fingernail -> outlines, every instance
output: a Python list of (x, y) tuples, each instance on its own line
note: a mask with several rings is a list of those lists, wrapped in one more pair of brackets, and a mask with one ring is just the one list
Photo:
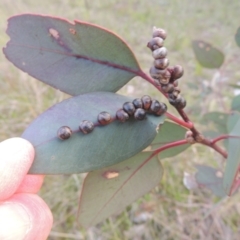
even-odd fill
[(31, 221), (30, 216), (27, 210), (23, 205), (16, 203), (11, 203), (5, 202), (7, 203), (0, 204), (0, 239), (16, 240), (14, 239), (24, 240), (27, 234), (31, 228)]

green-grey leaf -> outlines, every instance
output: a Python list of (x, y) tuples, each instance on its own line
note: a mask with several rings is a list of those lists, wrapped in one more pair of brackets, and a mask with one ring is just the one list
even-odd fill
[(83, 93), (99, 91), (106, 91), (115, 92), (128, 82), (132, 78), (138, 74), (136, 73), (140, 70), (139, 65), (134, 55), (126, 43), (119, 37), (113, 33), (101, 27), (84, 22), (76, 21), (72, 23), (64, 19), (48, 16), (29, 14), (24, 14), (11, 17), (8, 23), (7, 34), (11, 37), (3, 51), (6, 56), (14, 65), (37, 79), (42, 81), (58, 89), (71, 95), (78, 95)]
[[(175, 141), (182, 140), (185, 138), (186, 129), (181, 126), (171, 122), (167, 121), (165, 121), (163, 125), (161, 127), (157, 135), (154, 140), (146, 151), (153, 151), (158, 148), (164, 145)], [(159, 154), (161, 160), (165, 158), (167, 158), (175, 156), (186, 150), (190, 145), (191, 144), (187, 144), (165, 150)]]
[(211, 190), (213, 194), (219, 197), (223, 197), (227, 195), (226, 194), (223, 188), (223, 175), (221, 171), (217, 169), (208, 166), (200, 165), (196, 165), (196, 167), (198, 170), (198, 172), (196, 174), (196, 180), (198, 184), (202, 185), (207, 188)]
[[(223, 182), (223, 186), (227, 195), (231, 195), (232, 193), (232, 187), (239, 169), (240, 163), (240, 139), (238, 138), (229, 138), (228, 141), (228, 158), (227, 158), (225, 170)], [(235, 115), (231, 115), (233, 116), (229, 117), (233, 119), (228, 121), (228, 126), (230, 131), (229, 135), (238, 136), (240, 136), (240, 118), (236, 119), (236, 117), (240, 115), (239, 114)]]
[(240, 112), (240, 95), (238, 95), (234, 97), (232, 101), (231, 108), (233, 111), (237, 111)]
[(214, 124), (215, 127), (218, 132), (224, 134), (228, 133), (227, 127), (226, 123), (229, 116), (229, 114), (218, 112), (209, 112), (204, 115), (201, 121), (204, 125), (206, 125), (210, 123)]
[(240, 85), (236, 84), (229, 84), (227, 85), (236, 89), (240, 89)]
[(240, 112), (234, 112), (230, 114), (227, 121), (227, 125), (228, 133), (230, 133), (233, 129), (234, 127), (237, 123), (240, 118)]
[(235, 35), (235, 39), (238, 46), (239, 48), (240, 46), (240, 26), (237, 30), (237, 31)]
[(203, 67), (210, 68), (220, 68), (224, 61), (224, 55), (221, 51), (214, 47), (210, 44), (204, 41), (198, 40), (194, 40), (193, 42), (192, 40), (192, 45), (194, 52), (195, 56), (198, 61)]
[[(38, 117), (23, 133), (22, 137), (28, 140), (34, 145), (36, 152), (36, 156), (29, 173), (46, 174), (64, 174), (86, 172), (112, 165), (122, 161), (133, 156), (148, 146), (153, 140), (157, 134), (156, 130), (159, 124), (163, 124), (164, 116), (158, 117), (148, 114), (147, 118), (142, 121), (137, 121), (132, 118), (128, 121), (124, 123), (115, 121), (108, 125), (95, 127), (92, 133), (85, 135), (79, 132), (76, 132), (81, 121), (88, 120), (97, 124), (97, 117), (100, 112), (105, 111), (109, 112), (113, 118), (116, 112), (123, 104), (123, 103), (132, 99), (117, 94), (106, 92), (95, 92), (77, 96), (66, 100), (52, 107)], [(57, 138), (57, 131), (62, 126), (68, 126), (75, 132), (70, 139), (63, 141)]]
[[(205, 138), (212, 139), (219, 137), (221, 135), (223, 135), (217, 131), (209, 130), (206, 131), (204, 131), (202, 132)], [(228, 140), (226, 139), (223, 140), (224, 147), (226, 147), (227, 149), (228, 144)]]
[(88, 173), (83, 185), (80, 201), (79, 210), (79, 223), (84, 226), (87, 227), (97, 224), (113, 214), (121, 212), (125, 207), (156, 186), (160, 182), (163, 172), (162, 167), (156, 156), (151, 159), (150, 157), (152, 153), (141, 153), (129, 159), (110, 167)]

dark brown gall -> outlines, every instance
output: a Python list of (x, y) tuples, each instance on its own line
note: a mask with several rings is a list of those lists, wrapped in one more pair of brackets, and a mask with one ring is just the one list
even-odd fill
[(161, 116), (163, 114), (167, 111), (167, 107), (166, 104), (163, 103), (158, 101), (159, 100), (153, 100), (151, 105), (150, 110), (153, 114), (157, 116)]
[(162, 47), (164, 42), (162, 38), (158, 37), (154, 37), (156, 38), (150, 39), (152, 40), (148, 42), (147, 47), (151, 49), (153, 51), (157, 49)]
[(161, 106), (160, 107), (160, 102), (159, 101), (154, 99), (154, 101), (153, 99), (150, 107), (150, 109), (149, 107), (150, 112), (154, 113), (160, 110)]
[(182, 97), (179, 95), (178, 96), (175, 100), (174, 98), (169, 98), (169, 103), (174, 106), (178, 109), (182, 109), (185, 108), (186, 104), (186, 100)]
[(145, 119), (146, 115), (146, 111), (144, 109), (140, 108), (139, 108), (135, 111), (134, 116), (134, 118), (137, 120), (141, 121)]
[(163, 77), (158, 79), (160, 84), (163, 85), (168, 85), (170, 80), (170, 76), (171, 76), (169, 72), (166, 70), (165, 69), (165, 73), (161, 76)]
[(123, 110), (124, 109), (119, 109), (116, 113), (116, 119), (121, 122), (124, 122), (128, 120), (129, 118), (129, 117), (128, 113)]
[(167, 69), (170, 73), (171, 75), (173, 73), (174, 69), (174, 67), (173, 66), (169, 66)]
[(163, 29), (155, 27), (153, 27), (153, 32), (152, 36), (155, 37), (160, 37), (165, 40), (167, 36), (167, 32)]
[(59, 128), (57, 132), (57, 135), (59, 139), (64, 140), (69, 139), (71, 137), (72, 133), (72, 131), (70, 127), (66, 126), (63, 126)]
[(163, 78), (163, 77), (165, 74), (166, 70), (162, 70), (158, 69), (154, 66), (152, 66), (149, 71), (150, 75), (155, 79)]
[(143, 104), (141, 99), (139, 98), (135, 98), (137, 99), (134, 99), (132, 103), (133, 103), (136, 109), (139, 108), (143, 108)]
[[(169, 60), (167, 58), (164, 58), (160, 59), (156, 59), (154, 62), (154, 66), (158, 69), (163, 69), (167, 68), (169, 64)], [(169, 74), (170, 76), (170, 73)]]
[(180, 88), (176, 87), (175, 87), (173, 92), (172, 93), (172, 94), (174, 97), (176, 99), (181, 91), (180, 92)]
[(177, 98), (176, 101), (176, 108), (181, 109), (185, 108), (186, 104), (186, 100), (182, 97), (181, 96)]
[[(177, 94), (169, 93), (168, 96), (169, 99), (176, 100), (176, 98), (179, 97), (175, 95)], [(173, 104), (172, 103), (172, 105), (173, 105)]]
[(152, 54), (153, 58), (156, 59), (161, 59), (166, 57), (167, 55), (167, 49), (164, 47), (160, 47), (162, 48), (159, 48), (153, 51)]
[(92, 122), (85, 120), (81, 122), (79, 126), (79, 129), (82, 133), (87, 134), (93, 131), (94, 129), (94, 124)]
[(152, 101), (151, 97), (147, 95), (145, 95), (141, 98), (143, 103), (143, 108), (144, 110), (148, 110), (150, 108)]
[(135, 108), (134, 104), (130, 102), (127, 102), (123, 104), (123, 110), (130, 115), (133, 115), (136, 109)]
[(98, 118), (98, 122), (102, 125), (106, 125), (112, 122), (112, 118), (110, 114), (111, 113), (105, 112), (101, 112), (100, 114), (99, 112)]
[(169, 83), (170, 79), (171, 76), (169, 71), (165, 69), (163, 70), (158, 69), (154, 66), (150, 68), (150, 75), (155, 79), (158, 84), (162, 84), (165, 85)]
[(172, 93), (174, 90), (174, 85), (170, 83), (166, 85), (163, 85), (162, 88), (163, 92), (168, 93)]
[(165, 103), (161, 103), (162, 106), (160, 111), (155, 114), (160, 115), (161, 115), (167, 112), (167, 108), (168, 109), (166, 104)]
[(179, 84), (178, 80), (175, 80), (173, 83), (174, 87), (178, 87), (178, 82)]
[(179, 65), (175, 65), (173, 71), (171, 75), (171, 81), (174, 81), (182, 77), (184, 73), (184, 71), (183, 67)]
[(172, 98), (171, 94), (169, 94), (169, 98), (168, 99), (170, 104), (174, 106), (176, 105), (176, 99)]

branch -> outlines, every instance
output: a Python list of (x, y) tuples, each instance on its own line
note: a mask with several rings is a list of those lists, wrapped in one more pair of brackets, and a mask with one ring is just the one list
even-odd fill
[(187, 122), (183, 121), (175, 116), (171, 114), (168, 112), (166, 112), (165, 115), (171, 120), (176, 123), (189, 129), (191, 129), (193, 126), (192, 122)]
[(226, 151), (220, 147), (215, 143), (212, 143), (212, 140), (207, 139), (203, 139), (202, 142), (198, 142), (209, 147), (213, 149), (219, 153), (225, 158), (227, 158), (228, 155)]
[(154, 151), (154, 155), (155, 155), (165, 150), (175, 147), (186, 144), (188, 144), (188, 143), (186, 139), (182, 139), (184, 140), (181, 140), (169, 143), (159, 148)]
[(230, 138), (240, 138), (240, 136), (228, 135), (222, 135), (216, 138), (211, 140), (211, 144), (214, 144), (221, 140), (222, 140)]
[[(182, 118), (185, 122), (191, 122), (189, 118), (183, 109), (176, 109)], [(197, 130), (193, 124), (192, 123), (192, 128), (190, 130), (192, 131), (193, 135), (194, 138), (200, 134), (198, 130)]]

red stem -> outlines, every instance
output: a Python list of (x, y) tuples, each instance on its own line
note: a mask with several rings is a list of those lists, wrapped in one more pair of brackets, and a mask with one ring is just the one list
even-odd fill
[(236, 171), (233, 183), (232, 184), (231, 188), (228, 194), (228, 196), (231, 196), (237, 189), (240, 185), (240, 179), (238, 178), (237, 177), (239, 173), (239, 169), (238, 167), (238, 171)]
[(226, 135), (222, 135), (216, 138), (211, 140), (211, 144), (214, 144), (219, 141), (222, 140), (230, 138), (240, 138), (240, 136)]
[(183, 121), (175, 116), (168, 112), (166, 112), (165, 115), (174, 122), (189, 129), (190, 129), (194, 126), (193, 125), (191, 122), (187, 122)]
[[(199, 132), (195, 127), (183, 109), (176, 109), (184, 121), (182, 121), (169, 113), (165, 113), (167, 114), (165, 115), (173, 121), (191, 130), (193, 134), (193, 138), (196, 140), (201, 136)], [(218, 141), (220, 141), (218, 139), (210, 140), (203, 138), (203, 140), (201, 141), (196, 141), (198, 142), (202, 144), (212, 148), (219, 153), (225, 158), (227, 158), (227, 152), (223, 149), (219, 147), (216, 143)], [(161, 87), (156, 85), (154, 81), (150, 76), (145, 73), (139, 70), (138, 75), (150, 83), (155, 87), (166, 97), (168, 97), (167, 94), (162, 91)], [(187, 143), (187, 141), (185, 140), (181, 140), (185, 142), (180, 142), (180, 144), (178, 142), (174, 142), (166, 145), (161, 148), (160, 147), (159, 151), (162, 151), (161, 149), (164, 147), (163, 151), (165, 148), (165, 146), (168, 148), (174, 147), (176, 146)]]
[(235, 191), (239, 188), (240, 184), (240, 180), (238, 180), (235, 182), (234, 183), (230, 191), (229, 197), (230, 196), (234, 193), (235, 193)]
[(227, 158), (228, 155), (226, 151), (220, 147), (215, 143), (212, 143), (212, 140), (206, 139), (207, 138), (203, 139), (202, 143), (201, 141), (200, 143), (209, 147), (212, 148), (219, 153), (225, 158)]
[(186, 139), (182, 139), (184, 140), (181, 140), (169, 143), (155, 150), (153, 156), (161, 152), (170, 148), (175, 147), (186, 144), (188, 144), (188, 143)]

